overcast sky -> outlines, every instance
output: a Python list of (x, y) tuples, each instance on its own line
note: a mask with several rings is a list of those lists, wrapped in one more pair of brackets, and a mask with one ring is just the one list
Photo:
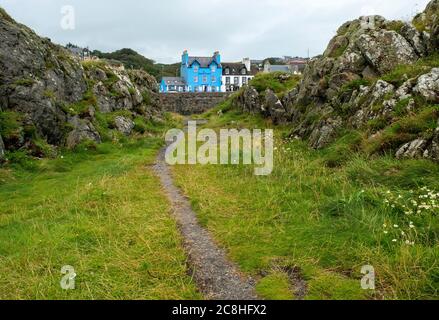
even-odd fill
[[(346, 21), (368, 14), (379, 14), (389, 18), (408, 19), (416, 13), (424, 9), (429, 0), (154, 0), (9, 0), (0, 0), (0, 4), (18, 21), (34, 29), (38, 34), (51, 38), (54, 42), (65, 44), (69, 42), (103, 51), (113, 51), (125, 47), (134, 49), (142, 54), (159, 62), (169, 63), (180, 61), (181, 52), (187, 48), (191, 55), (210, 55), (216, 50), (221, 51), (224, 61), (237, 61), (244, 57), (250, 57), (254, 59), (283, 55), (306, 56), (309, 49), (311, 56), (322, 53), (340, 25)], [(75, 30), (65, 30), (61, 27), (62, 7), (70, 4), (75, 10)]]

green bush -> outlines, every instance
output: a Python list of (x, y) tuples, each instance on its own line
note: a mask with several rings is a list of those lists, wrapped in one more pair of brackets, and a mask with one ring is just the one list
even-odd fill
[(297, 85), (300, 80), (300, 77), (280, 72), (276, 72), (272, 73), (261, 73), (257, 75), (250, 81), (250, 85), (254, 87), (257, 91), (263, 95), (265, 93), (266, 89), (270, 89), (277, 94), (281, 94), (293, 89)]
[(398, 87), (402, 85), (406, 80), (418, 77), (423, 74), (430, 72), (431, 68), (439, 67), (439, 54), (435, 54), (418, 60), (415, 64), (405, 65), (401, 65), (397, 66), (394, 70), (387, 74), (381, 78), (385, 81), (391, 83)]
[(8, 140), (8, 139), (12, 139), (16, 138), (20, 136), (22, 132), (22, 117), (19, 113), (11, 111), (6, 111), (4, 112), (0, 112), (0, 133), (2, 137)]
[(145, 90), (142, 93), (143, 103), (147, 105), (150, 105), (151, 103), (151, 97), (149, 91)]
[(6, 157), (11, 165), (11, 166), (17, 168), (21, 168), (30, 171), (34, 171), (38, 169), (38, 166), (36, 161), (30, 157), (29, 157), (25, 151), (10, 151), (6, 153)]
[(134, 120), (135, 125), (134, 127), (134, 131), (135, 131), (142, 134), (146, 132), (147, 130), (147, 125), (142, 117), (136, 117)]
[(356, 90), (360, 89), (361, 86), (369, 86), (373, 83), (371, 81), (367, 79), (361, 78), (362, 79), (357, 79), (343, 85), (341, 89), (341, 92), (352, 92)]
[(437, 125), (437, 120), (439, 116), (439, 105), (437, 106), (432, 106), (426, 107), (416, 115), (405, 117), (386, 128), (383, 132), (369, 140), (363, 145), (365, 151), (370, 154), (379, 152), (394, 151), (404, 144), (414, 140), (417, 138), (422, 136), (428, 138), (424, 135), (431, 134)]

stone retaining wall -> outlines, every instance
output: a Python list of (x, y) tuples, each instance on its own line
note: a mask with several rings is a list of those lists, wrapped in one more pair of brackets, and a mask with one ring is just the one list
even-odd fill
[(183, 115), (200, 114), (209, 110), (215, 107), (229, 97), (230, 93), (162, 93), (160, 95), (161, 105), (164, 110), (168, 112), (173, 112), (178, 113)]

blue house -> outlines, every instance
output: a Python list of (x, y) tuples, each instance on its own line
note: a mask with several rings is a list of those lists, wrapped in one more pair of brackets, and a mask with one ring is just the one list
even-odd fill
[(160, 87), (160, 91), (165, 93), (170, 92), (221, 92), (222, 80), (222, 73), (221, 56), (219, 52), (215, 52), (212, 57), (193, 57), (189, 56), (187, 51), (184, 51), (182, 57), (181, 70), (180, 72), (181, 78), (171, 78), (163, 77)]

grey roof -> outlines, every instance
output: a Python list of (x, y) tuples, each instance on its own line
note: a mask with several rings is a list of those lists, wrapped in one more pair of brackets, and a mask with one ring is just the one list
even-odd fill
[(238, 63), (222, 63), (223, 73), (223, 75), (226, 75), (225, 71), (226, 71), (227, 67), (230, 71), (231, 72), (227, 75), (242, 75), (241, 73), (242, 69), (246, 69), (247, 71), (246, 75), (255, 75), (258, 71), (257, 67), (253, 65), (251, 66), (251, 70), (247, 70), (245, 64), (244, 64), (240, 62)]
[(166, 83), (164, 84), (171, 85), (182, 85), (182, 86), (186, 85), (186, 84), (183, 78), (179, 77), (163, 77), (163, 79), (162, 80)]
[(269, 71), (272, 72), (290, 72), (290, 67), (287, 65), (270, 65), (269, 67)]
[[(210, 66), (215, 60), (215, 57), (189, 57), (189, 66), (190, 66), (196, 61), (199, 63), (202, 68), (206, 68)], [(219, 65), (220, 67), (222, 66), (220, 65)]]
[[(230, 71), (229, 75), (241, 75), (241, 71), (242, 69), (246, 69), (245, 65), (241, 63), (224, 63), (222, 64), (223, 68), (223, 72), (224, 76), (226, 73), (224, 72), (228, 69)], [(247, 70), (246, 70), (247, 72), (249, 71)]]

